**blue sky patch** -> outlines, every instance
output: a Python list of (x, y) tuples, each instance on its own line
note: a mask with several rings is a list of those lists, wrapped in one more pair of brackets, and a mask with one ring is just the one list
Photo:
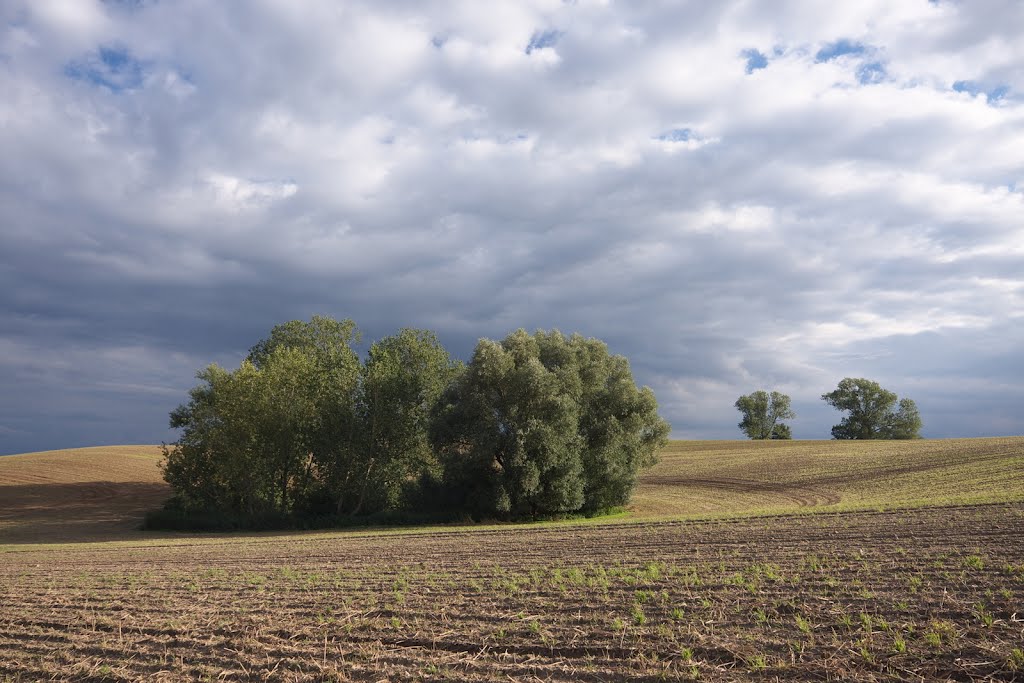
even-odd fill
[(671, 142), (685, 142), (695, 138), (693, 131), (688, 128), (675, 128), (656, 136), (658, 140), (661, 140)]
[(144, 0), (102, 0), (103, 4), (107, 6), (132, 10), (142, 10), (146, 4)]
[(741, 54), (746, 60), (745, 72), (749, 74), (756, 70), (763, 69), (767, 66), (768, 60), (766, 56), (756, 49), (752, 48), (741, 51)]
[(867, 85), (880, 83), (885, 80), (887, 73), (884, 64), (876, 61), (863, 64), (857, 69), (857, 76), (859, 83)]
[(534, 50), (551, 47), (555, 46), (563, 34), (563, 32), (552, 29), (544, 31), (538, 31), (533, 34), (525, 50), (526, 54), (531, 54)]
[(126, 48), (101, 46), (96, 53), (85, 58), (66, 64), (64, 72), (68, 77), (87, 82), (118, 92), (138, 88), (143, 83), (143, 65)]
[(817, 53), (814, 60), (819, 63), (829, 61), (838, 57), (851, 54), (856, 55), (862, 54), (866, 51), (866, 47), (860, 43), (854, 42), (844, 38), (832, 43), (824, 45)]
[(1009, 86), (1003, 84), (987, 90), (984, 86), (972, 81), (960, 80), (953, 83), (952, 87), (954, 91), (959, 92), (966, 93), (972, 96), (984, 94), (988, 103), (994, 103), (1003, 99), (1009, 92)]

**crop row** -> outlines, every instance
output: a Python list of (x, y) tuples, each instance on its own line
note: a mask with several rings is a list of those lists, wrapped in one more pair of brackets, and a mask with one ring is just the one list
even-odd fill
[(6, 553), (0, 566), (0, 678), (125, 680), (199, 678), (238, 680), (494, 680), (535, 676), (545, 680), (834, 678), (883, 679), (1011, 679), (1024, 673), (1024, 543), (1019, 534), (1024, 507), (1010, 505), (695, 523), (493, 530), (470, 533), (291, 536), (178, 542), (135, 548), (88, 546)]

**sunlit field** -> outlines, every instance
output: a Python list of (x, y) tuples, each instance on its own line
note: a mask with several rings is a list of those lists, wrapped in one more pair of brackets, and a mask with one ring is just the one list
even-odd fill
[[(146, 533), (133, 530), (145, 509), (160, 502), (166, 488), (126, 502), (114, 484), (160, 485), (154, 447), (121, 447), (0, 458), (5, 521), (0, 560), (0, 680), (506, 680), (841, 680), (1011, 679), (1024, 674), (1020, 616), (1024, 602), (1024, 438), (887, 443), (786, 442), (673, 442), (641, 483), (629, 512), (607, 518), (546, 524), (231, 535)], [(56, 493), (79, 490), (67, 506)]]

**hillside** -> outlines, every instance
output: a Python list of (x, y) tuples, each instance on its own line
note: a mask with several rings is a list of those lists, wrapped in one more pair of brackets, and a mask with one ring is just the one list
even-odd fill
[(160, 447), (151, 445), (69, 449), (0, 457), (0, 543), (66, 540), (96, 540), (122, 537), (140, 524), (144, 512), (160, 505), (169, 494), (169, 488), (162, 480), (158, 467)]
[(823, 510), (840, 510), (865, 507), (895, 507), (965, 503), (1014, 501), (1024, 499), (1024, 437), (888, 441), (673, 441), (660, 455), (660, 463), (643, 475), (630, 509), (634, 516), (646, 519)]
[[(674, 441), (660, 454), (660, 463), (642, 476), (627, 515), (618, 519), (650, 520), (931, 505), (1024, 500), (1024, 437), (876, 442), (801, 441), (762, 442), (740, 441)], [(147, 510), (158, 508), (170, 493), (158, 470), (160, 451), (158, 446), (117, 446), (66, 450), (0, 457), (0, 543), (94, 540), (142, 536), (132, 533)]]

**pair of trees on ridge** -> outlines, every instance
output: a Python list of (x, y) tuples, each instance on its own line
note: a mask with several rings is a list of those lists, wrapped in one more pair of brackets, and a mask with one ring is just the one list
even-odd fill
[(915, 402), (908, 398), (899, 399), (895, 393), (883, 389), (878, 383), (862, 378), (843, 378), (836, 390), (822, 395), (822, 400), (837, 409), (849, 413), (839, 424), (832, 427), (831, 433), (834, 439), (919, 439), (922, 422)]
[(212, 364), (196, 374), (201, 383), (171, 415), (171, 426), (181, 430), (178, 442), (165, 448), (164, 474), (175, 494), (171, 506), (182, 512), (252, 518), (262, 515), (347, 516), (390, 511), (459, 512), (478, 517), (509, 518), (596, 511), (626, 504), (640, 469), (652, 463), (670, 428), (658, 415), (653, 392), (635, 385), (626, 358), (614, 355), (598, 340), (549, 332), (516, 331), (501, 341), (480, 340), (468, 365), (452, 359), (431, 331), (407, 329), (373, 343), (363, 361), (353, 348), (360, 336), (353, 321), (318, 317), (276, 326), (233, 372)]
[[(919, 439), (922, 422), (915, 402), (908, 398), (899, 399), (895, 393), (885, 390), (876, 382), (862, 378), (844, 378), (834, 391), (821, 395), (822, 400), (839, 410), (848, 413), (831, 431), (833, 439)], [(797, 417), (790, 404), (790, 397), (775, 391), (770, 393), (760, 390), (738, 398), (734, 406), (744, 415), (739, 427), (750, 439), (792, 439), (790, 427), (781, 421)]]

